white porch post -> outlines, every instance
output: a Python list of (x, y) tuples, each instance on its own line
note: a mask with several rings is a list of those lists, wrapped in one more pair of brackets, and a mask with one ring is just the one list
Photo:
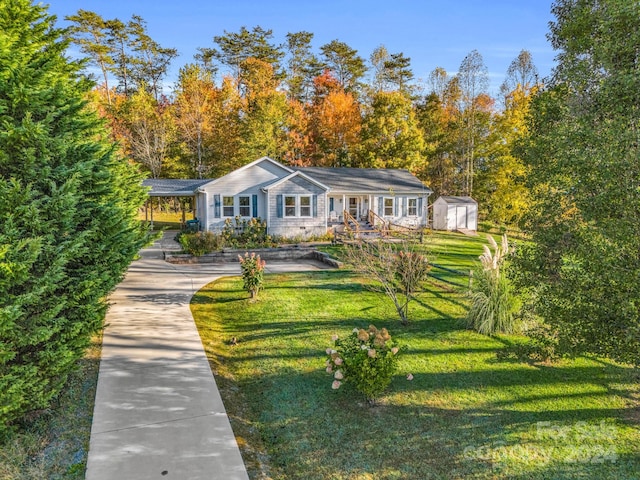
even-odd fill
[[(348, 211), (348, 206), (346, 202), (346, 195), (343, 194), (342, 199), (342, 216), (344, 217), (344, 212), (347, 211)], [(344, 218), (342, 219), (344, 220)]]

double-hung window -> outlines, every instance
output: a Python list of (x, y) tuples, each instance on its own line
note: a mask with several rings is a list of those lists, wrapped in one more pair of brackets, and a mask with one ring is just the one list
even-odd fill
[(417, 216), (417, 198), (409, 198), (408, 201), (407, 215), (410, 216)]
[(240, 196), (238, 197), (239, 203), (239, 216), (244, 217), (250, 217), (251, 215), (251, 200), (250, 196)]
[(287, 217), (295, 217), (296, 215), (296, 196), (286, 196), (285, 194), (284, 199), (284, 216)]
[(311, 196), (299, 196), (299, 216), (302, 217), (311, 217), (311, 207), (312, 205), (311, 200)]
[(394, 216), (394, 198), (390, 197), (385, 197), (384, 200), (384, 208), (383, 212), (385, 217), (389, 217)]
[(223, 196), (223, 216), (226, 217), (233, 217), (234, 215), (234, 197), (232, 196)]

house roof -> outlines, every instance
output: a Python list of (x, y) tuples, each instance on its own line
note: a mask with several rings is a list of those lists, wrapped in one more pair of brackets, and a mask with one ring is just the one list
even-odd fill
[(300, 171), (325, 185), (335, 192), (360, 192), (364, 193), (385, 192), (392, 190), (397, 192), (418, 191), (425, 193), (433, 193), (421, 181), (407, 170), (397, 169), (358, 168), (336, 167), (332, 168), (318, 167), (299, 167), (294, 169)]
[(468, 196), (439, 196), (438, 200), (442, 199), (444, 201), (449, 204), (467, 204), (471, 203), (476, 204), (478, 203), (472, 198)]
[(145, 187), (150, 187), (149, 196), (193, 196), (197, 190), (197, 189), (211, 181), (211, 179), (146, 179), (141, 183)]
[(284, 182), (289, 180), (294, 177), (298, 177), (302, 178), (311, 183), (316, 185), (322, 189), (326, 191), (330, 190), (329, 187), (321, 183), (317, 180), (308, 175), (307, 175), (302, 172), (298, 170), (299, 171), (295, 171), (287, 176), (277, 180), (270, 184), (263, 187), (262, 188), (263, 191), (266, 191)]

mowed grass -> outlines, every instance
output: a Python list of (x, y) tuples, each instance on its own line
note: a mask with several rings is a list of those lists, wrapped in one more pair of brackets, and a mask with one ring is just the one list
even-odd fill
[[(639, 400), (638, 371), (598, 359), (580, 358), (551, 365), (535, 365), (497, 361), (495, 352), (513, 339), (505, 336), (490, 338), (463, 329), (460, 322), (468, 306), (463, 291), (439, 280), (429, 286), (411, 309), (412, 323), (402, 328), (389, 301), (348, 270), (266, 275), (266, 287), (257, 302), (249, 301), (239, 278), (225, 278), (208, 285), (193, 298), (192, 309), (251, 477), (282, 479), (492, 479), (639, 478), (640, 466)], [(346, 335), (355, 327), (366, 327), (370, 324), (388, 328), (395, 339), (408, 346), (392, 384), (377, 406), (371, 407), (347, 384), (338, 391), (331, 390), (331, 376), (324, 371), (325, 353), (332, 334)], [(438, 264), (463, 271), (472, 265), (484, 242), (482, 237), (471, 238), (437, 234), (429, 243)], [(412, 381), (405, 379), (408, 373), (415, 375)]]

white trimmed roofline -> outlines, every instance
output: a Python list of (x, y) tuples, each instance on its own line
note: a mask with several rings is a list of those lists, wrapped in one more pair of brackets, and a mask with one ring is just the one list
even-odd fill
[(222, 180), (231, 173), (238, 173), (243, 171), (255, 165), (264, 161), (267, 161), (289, 173), (294, 173), (294, 170), (291, 169), (274, 160), (267, 156), (264, 156), (250, 163), (238, 168), (227, 174), (211, 181), (199, 188), (207, 187), (211, 185), (214, 185)]
[(299, 171), (292, 171), (292, 173), (268, 185), (261, 188), (262, 191), (266, 193), (269, 189), (277, 186), (284, 182), (289, 180), (294, 177), (298, 176), (303, 178), (309, 182), (325, 190), (325, 192), (329, 192), (331, 189), (327, 186), (307, 175)]

